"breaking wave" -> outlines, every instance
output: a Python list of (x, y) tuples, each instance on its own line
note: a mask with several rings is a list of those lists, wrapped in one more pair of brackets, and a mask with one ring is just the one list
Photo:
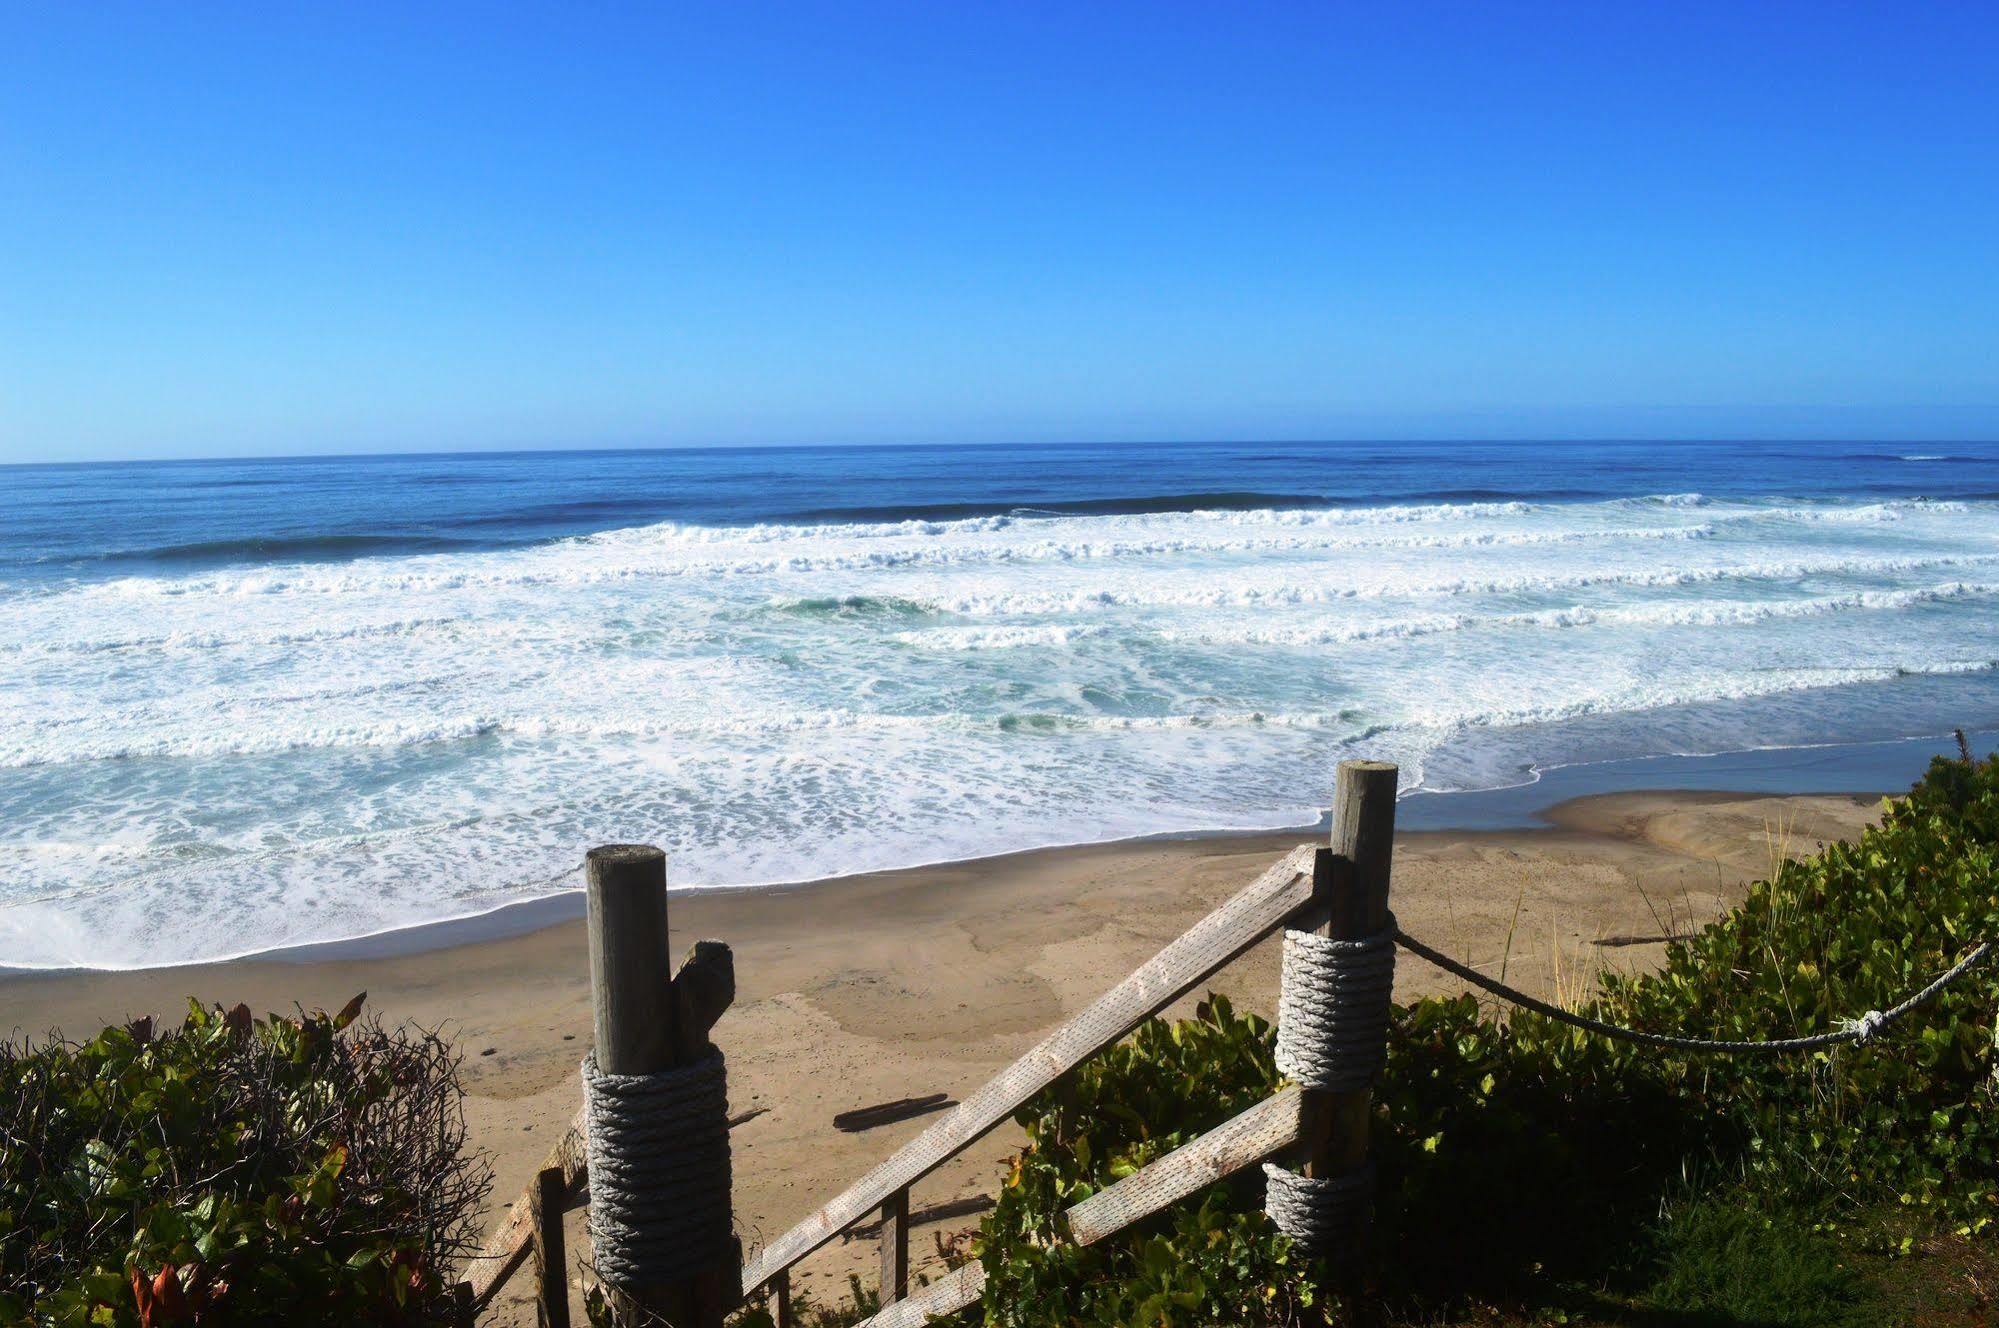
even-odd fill
[(1422, 501), (1336, 502), (1300, 489), (1176, 487), (1162, 497), (1062, 499), (1037, 506), (845, 500), (738, 525), (671, 521), (479, 547), (321, 546), (160, 541), (142, 575), (108, 554), (93, 573), (0, 581), (0, 965), (133, 964), (212, 957), (230, 934), (274, 944), (324, 939), (483, 910), (544, 891), (589, 842), (646, 838), (674, 853), (676, 881), (721, 886), (801, 878), (1128, 834), (1295, 824), (1315, 814), (1341, 757), (1362, 752), (1399, 760), (1409, 783), (1469, 787), (1516, 781), (1539, 763), (1798, 732), (1858, 735), (1999, 714), (1993, 643), (1999, 596), (1999, 503), (1951, 495), (1747, 498), (1673, 491), (1570, 502), (1547, 490), (1527, 499), (1470, 484)]

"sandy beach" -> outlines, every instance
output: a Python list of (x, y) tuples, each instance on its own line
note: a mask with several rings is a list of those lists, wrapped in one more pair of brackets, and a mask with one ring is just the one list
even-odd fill
[[(671, 906), (676, 954), (704, 936), (733, 946), (740, 990), (715, 1037), (729, 1058), (732, 1112), (760, 1112), (733, 1131), (738, 1226), (747, 1249), (775, 1237), (924, 1125), (923, 1118), (850, 1134), (834, 1129), (834, 1114), (907, 1096), (965, 1094), (1307, 835), (1297, 834), (1140, 842), (1036, 852), (775, 889), (674, 895)], [(1849, 837), (1878, 814), (1878, 795), (1781, 796), (1716, 792), (1623, 792), (1571, 800), (1546, 811), (1544, 828), (1489, 832), (1420, 831), (1398, 837), (1393, 901), (1405, 928), (1535, 992), (1570, 995), (1595, 965), (1642, 966), (1657, 959), (1657, 942), (1602, 945), (1602, 940), (1653, 937), (1708, 920), (1783, 853), (1810, 852), (1825, 840)], [(190, 996), (266, 1009), (336, 1007), (360, 990), (383, 1016), (446, 1029), (463, 1047), (471, 1133), (495, 1165), (493, 1220), (524, 1184), (578, 1107), (576, 1067), (590, 1036), (587, 956), (575, 916), (527, 933), (411, 953), (329, 959), (261, 959), (151, 971), (0, 976), (0, 1030), (89, 1032), (106, 1022), (149, 1012), (172, 1015)], [(1003, 1129), (916, 1187), (916, 1211), (990, 1194), (1017, 1139)], [(823, 1300), (843, 1294), (850, 1270), (871, 1281), (876, 1247), (866, 1238), (837, 1242), (804, 1265), (795, 1285)], [(1275, 1002), (1276, 945), (1267, 941), (1214, 980), (1242, 1006), (1268, 1014)], [(1399, 997), (1450, 989), (1450, 980), (1408, 959), (1398, 968)], [(977, 1222), (962, 1214), (918, 1228), (912, 1252), (919, 1273), (932, 1261), (931, 1235)], [(533, 1322), (523, 1278), (503, 1294), (498, 1322)]]

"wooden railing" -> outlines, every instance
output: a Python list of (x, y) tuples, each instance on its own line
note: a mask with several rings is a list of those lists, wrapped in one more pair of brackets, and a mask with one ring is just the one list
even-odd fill
[[(477, 1254), (470, 1259), (465, 1271), (468, 1308), (475, 1314), (485, 1309), (517, 1270), (528, 1260), (544, 1221), (550, 1192), (560, 1196), (552, 1224), (560, 1228), (560, 1210), (571, 1203), (588, 1180), (583, 1117), (580, 1110), (562, 1137), (550, 1151), (529, 1187), (511, 1204), (508, 1213)], [(554, 1186), (543, 1180), (543, 1176), (553, 1176)]]
[[(1081, 1245), (1093, 1244), (1243, 1168), (1294, 1147), (1301, 1140), (1301, 1092), (1294, 1087), (1281, 1090), (1223, 1124), (1065, 1211), (1072, 1240)], [(931, 1318), (964, 1308), (980, 1298), (987, 1278), (982, 1263), (969, 1262), (904, 1299), (887, 1305), (859, 1328), (918, 1328)]]
[[(910, 1188), (1004, 1122), (1038, 1093), (1187, 993), (1281, 927), (1315, 928), (1329, 935), (1359, 935), (1385, 918), (1395, 785), (1394, 767), (1351, 761), (1342, 766), (1330, 849), (1302, 844), (838, 1195), (765, 1247), (741, 1270), (741, 1297), (768, 1296), (780, 1328), (791, 1328), (789, 1270), (848, 1229), (874, 1216), (880, 1219), (882, 1304), (867, 1328), (901, 1328), (967, 1306), (980, 1297), (986, 1274), (977, 1261), (912, 1292), (909, 1287)], [(1073, 1240), (1092, 1244), (1246, 1166), (1294, 1149), (1309, 1174), (1339, 1174), (1365, 1155), (1367, 1093), (1332, 1094), (1287, 1088), (1070, 1209), (1066, 1214)], [(474, 1312), (487, 1306), (510, 1275), (553, 1238), (559, 1251), (559, 1212), (588, 1182), (581, 1114), (469, 1268), (467, 1297)], [(714, 946), (704, 974), (699, 946), (671, 983), (680, 1027), (697, 1018), (702, 1036), (729, 999), (714, 992), (727, 950)], [(564, 1284), (553, 1295), (542, 1287), (543, 1320), (565, 1328)], [(720, 1319), (709, 1295), (694, 1316), (700, 1328)]]
[[(1305, 905), (1311, 897), (1312, 849), (1303, 846), (1286, 856), (1231, 900), (1199, 922), (1097, 1000), (1026, 1053), (834, 1199), (770, 1243), (743, 1271), (743, 1293), (748, 1297), (858, 1221), (884, 1209), (906, 1214), (908, 1188), (1008, 1119), (1034, 1095), (1223, 968)], [(906, 1225), (885, 1221), (881, 1238), (886, 1249), (907, 1239)]]

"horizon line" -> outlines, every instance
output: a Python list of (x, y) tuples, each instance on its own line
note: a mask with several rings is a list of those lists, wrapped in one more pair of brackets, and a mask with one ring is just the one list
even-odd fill
[(497, 446), (330, 452), (292, 452), (83, 459), (55, 461), (0, 461), (0, 469), (57, 469), (138, 465), (197, 465), (260, 462), (309, 462), (431, 458), (689, 452), (906, 451), (940, 449), (1019, 449), (1256, 446), (1332, 447), (1337, 446), (1547, 446), (1626, 445), (1630, 446), (1801, 445), (1931, 447), (1999, 447), (1999, 438), (1923, 438), (1755, 436), (1746, 435), (1614, 437), (1488, 438), (1440, 435), (1420, 437), (1310, 437), (1288, 438), (1232, 437), (1159, 439), (924, 442), (712, 443), (663, 443)]

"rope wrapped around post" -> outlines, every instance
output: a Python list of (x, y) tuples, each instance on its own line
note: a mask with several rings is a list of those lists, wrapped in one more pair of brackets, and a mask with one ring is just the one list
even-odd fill
[(1316, 1254), (1335, 1249), (1359, 1236), (1372, 1197), (1374, 1173), (1371, 1165), (1347, 1176), (1315, 1179), (1287, 1169), (1274, 1162), (1263, 1163), (1266, 1180), (1266, 1212), (1274, 1224), (1303, 1250)]
[[(1288, 1077), (1310, 1091), (1343, 1092), (1370, 1087), (1383, 1062), (1394, 973), (1396, 927), (1392, 916), (1381, 932), (1356, 940), (1338, 940), (1294, 929), (1285, 932), (1276, 1049), (1276, 1065)], [(1344, 1176), (1308, 1177), (1274, 1163), (1266, 1163), (1266, 1211), (1275, 1225), (1309, 1253), (1324, 1253), (1357, 1233), (1365, 1221), (1372, 1190), (1371, 1166)]]
[(591, 1197), (589, 1220), (596, 1270), (604, 1281), (623, 1290), (673, 1283), (724, 1264), (733, 1254), (731, 1166), (727, 1120), (726, 1072), (722, 1053), (713, 1049), (707, 1059), (650, 1074), (619, 1075), (599, 1071), (593, 1053), (582, 1065)]

